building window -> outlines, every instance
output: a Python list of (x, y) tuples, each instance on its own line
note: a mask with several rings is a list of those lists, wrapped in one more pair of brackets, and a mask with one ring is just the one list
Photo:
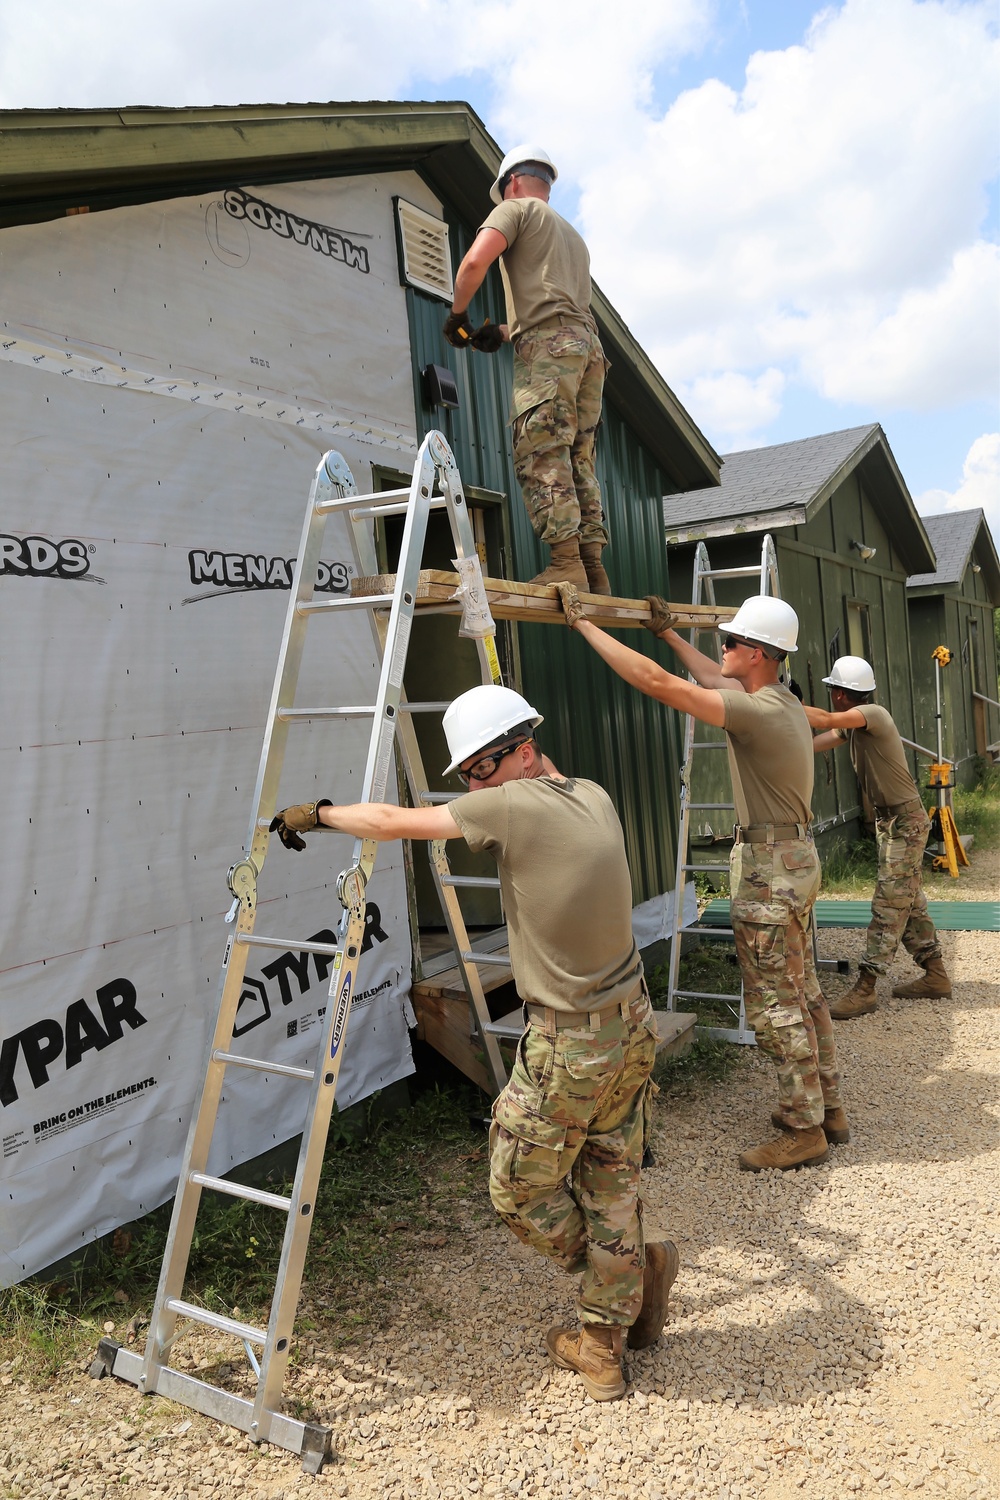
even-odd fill
[(401, 275), (403, 285), (410, 285), (450, 303), (452, 298), (454, 285), (451, 260), (448, 224), (401, 198), (395, 198)]

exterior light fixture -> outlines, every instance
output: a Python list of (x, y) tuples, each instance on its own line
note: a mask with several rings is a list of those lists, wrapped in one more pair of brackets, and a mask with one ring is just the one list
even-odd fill
[(851, 548), (857, 550), (862, 561), (870, 561), (876, 554), (877, 549), (866, 545), (856, 539), (852, 539), (849, 544)]

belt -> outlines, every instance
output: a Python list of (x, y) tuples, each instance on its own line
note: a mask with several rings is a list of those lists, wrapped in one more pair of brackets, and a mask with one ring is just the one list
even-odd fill
[(592, 1031), (599, 1031), (613, 1017), (620, 1014), (626, 1022), (630, 1017), (632, 1005), (641, 998), (648, 1004), (648, 990), (643, 979), (641, 989), (629, 999), (589, 1012), (566, 1012), (528, 1002), (523, 1007), (526, 1022), (539, 1025), (550, 1036), (559, 1030), (588, 1028)]
[(768, 844), (811, 837), (808, 826), (799, 824), (778, 825), (766, 824), (745, 826), (734, 825), (733, 835), (734, 843)]
[(521, 330), (513, 341), (515, 348), (520, 340), (527, 335), (561, 328), (565, 328), (571, 331), (581, 331), (591, 335), (597, 336), (598, 332), (595, 324), (582, 317), (573, 317), (569, 315), (555, 315), (532, 325), (528, 328)]
[(905, 802), (891, 806), (874, 806), (878, 818), (895, 817), (901, 814), (918, 808), (923, 811), (923, 803), (918, 795)]

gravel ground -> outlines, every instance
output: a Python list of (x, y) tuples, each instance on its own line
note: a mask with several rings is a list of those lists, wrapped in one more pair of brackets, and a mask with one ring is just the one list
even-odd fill
[[(942, 939), (956, 989), (950, 1002), (905, 1002), (882, 998), (876, 1014), (837, 1027), (853, 1139), (820, 1168), (785, 1174), (740, 1174), (736, 1152), (767, 1137), (775, 1084), (769, 1067), (754, 1054), (733, 1081), (692, 1098), (658, 1103), (655, 1168), (646, 1175), (646, 1220), (678, 1240), (682, 1263), (665, 1335), (654, 1348), (629, 1358), (630, 1392), (620, 1403), (592, 1403), (571, 1373), (553, 1368), (544, 1356), (544, 1330), (573, 1314), (569, 1279), (519, 1246), (475, 1199), (458, 1204), (466, 1232), (428, 1255), (389, 1326), (338, 1352), (322, 1332), (322, 1308), (286, 1387), (291, 1407), (333, 1427), (338, 1458), (314, 1478), (296, 1460), (158, 1398), (142, 1401), (133, 1386), (71, 1370), (44, 1392), (32, 1392), (0, 1364), (0, 1497), (152, 1495), (186, 1500), (238, 1491), (249, 1500), (286, 1500), (312, 1490), (358, 1500), (483, 1496), (749, 1500), (843, 1500), (843, 1496), (922, 1494), (993, 1500), (1000, 1496), (1000, 1310), (995, 1269), (1000, 1241), (1000, 1161), (997, 1088), (1000, 934), (948, 933)], [(980, 855), (962, 881), (963, 897), (998, 898), (1000, 858)], [(233, 1353), (204, 1334), (186, 1342), (191, 1365), (214, 1370)], [(863, 933), (825, 930), (822, 955), (858, 959)], [(831, 994), (849, 982), (830, 976)]]

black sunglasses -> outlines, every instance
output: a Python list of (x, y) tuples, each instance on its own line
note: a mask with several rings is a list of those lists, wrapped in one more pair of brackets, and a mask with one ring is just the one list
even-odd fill
[(753, 649), (763, 649), (753, 643), (730, 634), (724, 638), (723, 646), (725, 650), (733, 650), (740, 646), (747, 646)]
[(456, 774), (463, 785), (467, 787), (472, 779), (482, 781), (489, 778), (496, 770), (501, 760), (512, 753), (526, 743), (531, 743), (527, 740), (520, 740), (504, 748), (497, 750), (477, 761), (470, 768), (457, 770)]

